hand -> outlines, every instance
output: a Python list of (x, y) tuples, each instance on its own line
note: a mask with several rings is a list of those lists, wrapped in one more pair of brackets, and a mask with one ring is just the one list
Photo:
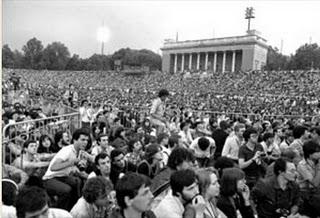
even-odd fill
[(197, 195), (192, 201), (192, 206), (195, 210), (197, 215), (198, 214), (202, 214), (204, 211), (206, 207), (205, 201), (203, 197), (201, 195)]
[(250, 195), (250, 190), (248, 186), (246, 185), (244, 185), (244, 187), (242, 191), (242, 195), (245, 201), (249, 201)]
[(258, 160), (256, 159), (260, 158), (260, 153), (261, 155), (260, 151), (257, 151), (252, 159), (253, 160)]

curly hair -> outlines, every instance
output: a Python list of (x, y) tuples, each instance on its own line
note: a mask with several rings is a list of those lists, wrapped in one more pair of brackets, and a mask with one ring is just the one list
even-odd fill
[(97, 199), (108, 192), (110, 192), (113, 188), (111, 181), (101, 176), (96, 176), (98, 177), (95, 177), (88, 179), (83, 188), (82, 193), (85, 200), (90, 204), (94, 203)]

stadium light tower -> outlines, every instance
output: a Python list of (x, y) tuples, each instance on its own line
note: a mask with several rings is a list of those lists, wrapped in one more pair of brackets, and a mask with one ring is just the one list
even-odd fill
[(104, 27), (104, 22), (102, 26), (103, 27), (99, 27), (97, 33), (97, 39), (100, 43), (101, 41), (101, 54), (104, 55), (104, 43), (105, 43), (109, 40), (110, 36), (110, 32), (108, 28), (105, 25)]
[(251, 19), (255, 18), (254, 13), (254, 8), (252, 7), (247, 7), (246, 10), (245, 15), (245, 19), (248, 19), (248, 31), (250, 31), (250, 23)]

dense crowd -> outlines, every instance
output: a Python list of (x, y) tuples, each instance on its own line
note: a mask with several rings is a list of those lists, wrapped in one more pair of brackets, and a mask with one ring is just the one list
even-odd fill
[[(320, 217), (320, 162), (319, 75), (311, 72), (261, 72), (214, 74), (209, 78), (201, 78), (167, 74), (136, 76), (125, 76), (114, 73), (96, 72), (70, 72), (16, 71), (15, 76), (20, 77), (20, 84), (13, 92), (10, 81), (11, 70), (4, 70), (5, 95), (2, 124), (12, 124), (3, 137), (6, 158), (2, 164), (2, 217), (11, 217), (136, 218), (194, 218), (203, 217), (207, 218), (296, 217)], [(47, 131), (47, 126), (52, 124), (51, 116), (65, 113), (65, 103), (79, 111), (81, 128), (74, 128), (69, 121), (56, 127), (55, 131)], [(284, 114), (313, 115), (312, 117), (278, 116)], [(33, 125), (14, 126), (19, 122), (27, 120)], [(38, 118), (49, 119), (41, 124), (31, 121)], [(255, 113), (253, 115), (229, 114), (235, 112)], [(224, 112), (206, 114), (205, 110)]]

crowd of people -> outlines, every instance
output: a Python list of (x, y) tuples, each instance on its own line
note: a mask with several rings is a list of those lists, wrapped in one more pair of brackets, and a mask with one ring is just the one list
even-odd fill
[[(64, 123), (55, 130), (48, 132), (46, 126), (51, 125), (52, 121), (33, 125), (25, 125), (17, 131), (17, 126), (8, 129), (4, 136), (10, 143), (3, 143), (6, 157), (2, 164), (2, 217), (10, 217), (137, 218), (198, 218), (303, 217), (320, 217), (320, 132), (319, 101), (320, 91), (319, 82), (320, 76), (311, 72), (259, 72), (215, 74), (210, 78), (185, 78), (181, 75), (162, 74), (158, 75), (128, 76), (102, 72), (76, 72), (14, 71), (20, 78), (19, 88), (10, 89), (10, 70), (5, 70), (5, 104), (3, 108), (2, 124), (15, 124), (23, 121), (65, 114), (65, 104), (79, 111), (81, 128), (71, 128), (71, 122)], [(207, 114), (206, 110), (222, 112)], [(232, 111), (252, 114), (228, 113)]]

